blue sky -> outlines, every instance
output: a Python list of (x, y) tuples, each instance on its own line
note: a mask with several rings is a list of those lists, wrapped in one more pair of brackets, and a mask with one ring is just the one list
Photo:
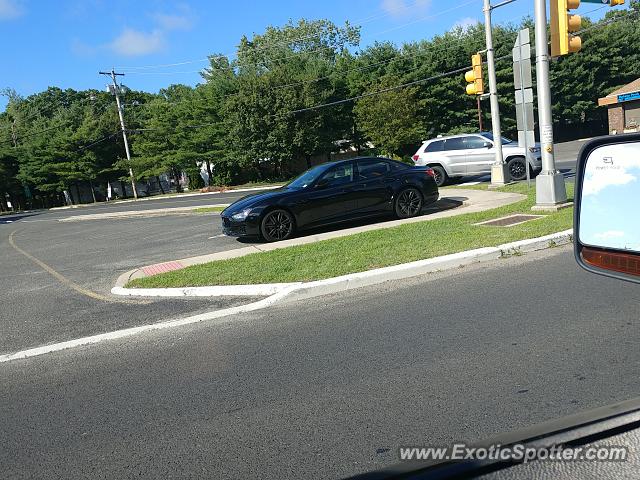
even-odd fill
[(580, 241), (588, 245), (632, 250), (640, 252), (640, 225), (637, 221), (637, 210), (640, 203), (640, 144), (619, 144), (603, 146), (593, 151), (587, 161), (583, 186), (580, 223)]
[[(242, 34), (262, 33), (267, 25), (281, 25), (290, 20), (327, 18), (340, 24), (347, 20), (362, 26), (362, 45), (388, 40), (398, 43), (432, 37), (459, 24), (464, 25), (482, 18), (482, 0), (460, 0), (453, 2), (437, 2), (433, 0), (368, 0), (280, 1), (130, 0), (0, 0), (0, 33), (2, 68), (0, 87), (12, 87), (22, 95), (29, 95), (53, 86), (78, 89), (104, 88), (105, 79), (96, 73), (101, 69), (132, 67), (178, 63), (204, 58), (211, 53), (232, 54)], [(194, 62), (177, 66), (136, 71), (146, 74), (129, 74), (124, 81), (130, 88), (155, 91), (172, 83), (196, 84), (200, 79), (197, 72), (206, 62)], [(532, 12), (532, 0), (519, 0), (494, 12), (494, 22), (500, 23), (518, 19)], [(598, 6), (587, 4), (579, 10), (588, 11)], [(607, 9), (601, 9), (591, 17), (600, 18)], [(0, 110), (6, 105), (5, 97), (0, 97)]]

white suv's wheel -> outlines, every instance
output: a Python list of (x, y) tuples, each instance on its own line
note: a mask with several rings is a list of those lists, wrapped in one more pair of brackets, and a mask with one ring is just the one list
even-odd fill
[(526, 168), (527, 168), (525, 160), (523, 157), (514, 157), (509, 160), (507, 164), (507, 168), (512, 180), (519, 181), (526, 179)]

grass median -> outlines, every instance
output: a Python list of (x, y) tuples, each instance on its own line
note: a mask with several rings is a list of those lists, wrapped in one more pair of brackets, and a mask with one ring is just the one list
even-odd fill
[(223, 211), (227, 206), (223, 206), (203, 207), (196, 208), (190, 211), (193, 213), (203, 214), (210, 213), (218, 213)]
[[(543, 236), (572, 228), (574, 210), (570, 208), (547, 214), (542, 218), (511, 227), (498, 227), (473, 224), (512, 214), (530, 213), (535, 201), (535, 185), (529, 190), (524, 182), (504, 187), (500, 191), (521, 193), (527, 195), (526, 199), (510, 205), (486, 211), (402, 225), (392, 228), (369, 231), (348, 236), (203, 264), (131, 281), (127, 287), (150, 288), (273, 283), (317, 280), (449, 254), (482, 247), (494, 246), (514, 241)], [(567, 183), (568, 197), (573, 197), (573, 183)], [(485, 185), (473, 187), (487, 189)]]

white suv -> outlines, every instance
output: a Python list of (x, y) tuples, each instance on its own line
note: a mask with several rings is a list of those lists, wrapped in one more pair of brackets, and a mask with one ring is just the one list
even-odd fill
[[(425, 141), (412, 158), (418, 166), (430, 166), (434, 171), (436, 182), (439, 187), (448, 183), (450, 179), (474, 175), (490, 174), (492, 165), (495, 160), (495, 150), (492, 133), (488, 132), (474, 134), (468, 134), (440, 137)], [(525, 158), (528, 158), (531, 176), (537, 174), (541, 169), (541, 151), (538, 143), (528, 149), (529, 153), (525, 156), (525, 149), (515, 142), (503, 137), (502, 141), (503, 157), (507, 164), (508, 171), (512, 180), (521, 180), (526, 179)]]

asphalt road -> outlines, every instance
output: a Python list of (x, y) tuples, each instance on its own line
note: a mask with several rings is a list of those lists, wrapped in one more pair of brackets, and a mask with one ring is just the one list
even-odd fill
[[(247, 298), (127, 300), (109, 295), (109, 291), (120, 274), (140, 266), (245, 246), (236, 239), (223, 236), (219, 216), (212, 214), (201, 214), (139, 218), (104, 219), (78, 222), (62, 222), (58, 221), (71, 216), (91, 213), (201, 205), (231, 202), (247, 193), (227, 193), (183, 198), (169, 198), (132, 203), (115, 203), (64, 210), (42, 211), (20, 216), (0, 217), (0, 332), (0, 354), (142, 324), (153, 323), (247, 302)], [(29, 256), (34, 257), (75, 285), (106, 299), (95, 298), (79, 292), (37, 264)]]
[[(236, 239), (223, 236), (218, 215), (176, 215), (159, 217), (102, 219), (78, 222), (59, 222), (72, 216), (230, 203), (248, 193), (244, 192), (226, 192), (205, 195), (165, 197), (137, 202), (117, 202), (83, 206), (79, 208), (34, 212), (24, 215), (0, 217), (0, 322), (0, 354), (132, 326), (163, 321), (246, 302), (247, 298), (125, 300), (111, 296), (109, 292), (119, 274), (140, 266), (236, 248), (247, 244)], [(578, 149), (583, 142), (579, 141), (556, 145), (559, 164), (569, 169), (574, 167)], [(66, 279), (61, 280), (34, 262), (34, 258)], [(78, 291), (74, 286), (88, 291), (89, 295)]]
[(640, 332), (637, 326), (640, 291), (637, 286), (589, 274), (577, 268), (569, 247), (561, 248), (310, 300), (234, 317), (217, 324), (199, 324), (0, 365), (0, 478), (279, 478), (336, 478), (396, 463), (399, 446), (445, 445), (455, 441), (474, 440), (638, 395), (640, 359), (637, 354)]

